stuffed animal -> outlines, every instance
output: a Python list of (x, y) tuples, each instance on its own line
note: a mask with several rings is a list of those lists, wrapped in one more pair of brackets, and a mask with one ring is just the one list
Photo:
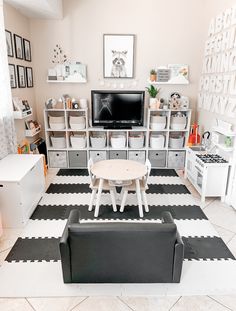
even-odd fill
[(176, 93), (172, 93), (170, 97), (169, 102), (170, 109), (175, 110), (177, 110), (181, 108), (181, 101), (180, 99), (181, 97), (179, 93), (175, 92)]

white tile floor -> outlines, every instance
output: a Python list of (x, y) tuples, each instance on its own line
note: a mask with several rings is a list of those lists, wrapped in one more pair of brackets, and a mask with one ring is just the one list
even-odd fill
[[(3, 311), (81, 311), (126, 311), (130, 310), (137, 311), (195, 311), (208, 310), (217, 311), (236, 310), (236, 293), (235, 296), (178, 296), (140, 297), (105, 297), (101, 296), (89, 297), (72, 297), (50, 298), (45, 297), (39, 298), (17, 298), (13, 299), (5, 298), (0, 299), (0, 310)], [(236, 256), (236, 211), (230, 207), (222, 203), (217, 199), (207, 199), (205, 204), (201, 206), (210, 220), (233, 254)], [(20, 233), (20, 230), (5, 230), (3, 236), (0, 241), (0, 266)], [(188, 180), (184, 181), (185, 184), (200, 204), (200, 197)], [(47, 177), (47, 185), (49, 185), (55, 175), (56, 170), (50, 170)], [(179, 172), (180, 177), (182, 177), (182, 172)]]

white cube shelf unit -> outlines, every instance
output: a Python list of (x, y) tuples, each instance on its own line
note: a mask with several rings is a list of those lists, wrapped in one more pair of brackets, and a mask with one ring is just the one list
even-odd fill
[[(176, 168), (183, 169), (185, 164), (185, 157), (187, 138), (189, 133), (191, 114), (191, 110), (156, 110), (148, 109), (147, 118), (144, 127), (135, 127), (126, 130), (122, 129), (105, 129), (102, 127), (89, 127), (88, 122), (88, 109), (71, 110), (67, 109), (49, 109), (44, 111), (45, 129), (45, 133), (48, 153), (49, 167), (66, 168), (86, 168), (88, 159), (91, 157), (95, 161), (110, 159), (125, 159), (136, 160), (144, 163), (147, 157), (151, 160), (152, 167), (159, 168)], [(171, 128), (171, 116), (179, 111), (184, 114), (186, 118), (186, 123), (183, 129), (177, 130)], [(78, 116), (80, 121), (84, 116), (84, 128), (74, 130), (71, 127), (70, 120), (70, 116)], [(150, 122), (155, 116), (165, 116), (166, 122), (165, 126), (161, 129)], [(83, 136), (86, 141), (82, 149), (71, 145), (71, 135), (78, 138), (79, 145)], [(159, 139), (163, 135), (164, 137), (164, 144), (161, 148), (157, 140), (155, 146), (155, 138)], [(53, 117), (59, 117), (59, 125), (52, 125), (50, 120), (55, 121)], [(175, 145), (178, 138), (182, 143), (182, 145)], [(154, 137), (152, 144), (150, 146), (150, 137)], [(173, 144), (169, 142), (173, 136)]]

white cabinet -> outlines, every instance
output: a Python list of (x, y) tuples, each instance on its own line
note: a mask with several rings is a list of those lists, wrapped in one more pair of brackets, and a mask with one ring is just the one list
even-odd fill
[(27, 222), (33, 212), (44, 192), (45, 188), (44, 168), (43, 157), (42, 155), (23, 155), (13, 154), (6, 157), (0, 161), (0, 209), (2, 217), (3, 227), (12, 228), (23, 227)]

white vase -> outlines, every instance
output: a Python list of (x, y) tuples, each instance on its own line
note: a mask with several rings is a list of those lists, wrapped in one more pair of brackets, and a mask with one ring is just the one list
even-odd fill
[(150, 98), (149, 101), (149, 106), (151, 109), (155, 109), (156, 108), (157, 98)]

